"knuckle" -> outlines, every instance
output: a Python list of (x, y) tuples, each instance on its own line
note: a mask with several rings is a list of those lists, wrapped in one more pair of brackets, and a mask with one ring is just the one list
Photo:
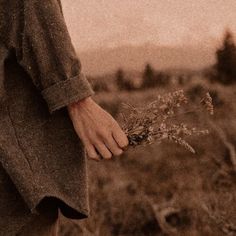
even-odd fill
[(96, 136), (94, 132), (95, 131), (89, 130), (88, 129), (86, 136), (87, 134), (87, 139), (90, 140), (92, 140), (96, 138)]
[(103, 142), (108, 146), (113, 149), (115, 145), (114, 144), (113, 142), (114, 140), (112, 136), (112, 132), (106, 132), (106, 133), (103, 138)]
[(100, 147), (102, 143), (100, 138), (99, 137), (95, 137), (92, 141), (92, 144), (96, 147)]
[(97, 134), (92, 134), (94, 135), (89, 136), (89, 142), (92, 144), (98, 144), (100, 140), (99, 136), (95, 135)]
[(116, 127), (120, 127), (116, 120), (114, 119), (112, 119), (111, 124), (112, 126), (118, 128)]
[(117, 122), (115, 121), (117, 120), (112, 119), (112, 120), (109, 125), (110, 128), (113, 129), (117, 129), (119, 126)]
[(104, 130), (100, 132), (100, 136), (106, 141), (109, 141), (110, 137), (110, 133), (106, 130)]
[(106, 144), (110, 146), (111, 144), (111, 139), (112, 139), (110, 135), (109, 136), (108, 134), (104, 136), (103, 139)]

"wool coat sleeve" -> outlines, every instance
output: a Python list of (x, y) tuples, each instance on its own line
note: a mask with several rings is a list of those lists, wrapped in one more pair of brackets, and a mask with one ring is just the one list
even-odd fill
[(23, 12), (21, 18), (23, 22), (22, 26), (21, 39), (17, 49), (17, 57), (19, 62), (29, 74), (37, 88), (39, 89), (43, 97), (47, 102), (50, 113), (71, 103), (82, 99), (91, 95), (94, 93), (89, 83), (81, 70), (81, 64), (79, 59), (72, 44), (62, 12), (60, 0), (23, 0)]

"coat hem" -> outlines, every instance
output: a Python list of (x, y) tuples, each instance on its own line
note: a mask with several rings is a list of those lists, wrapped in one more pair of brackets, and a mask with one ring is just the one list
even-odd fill
[(89, 210), (89, 208), (87, 209), (80, 206), (76, 206), (68, 200), (67, 200), (61, 196), (59, 196), (55, 194), (46, 194), (41, 197), (40, 197), (38, 201), (34, 204), (30, 208), (31, 213), (35, 214), (39, 214), (38, 207), (41, 202), (47, 199), (49, 199), (56, 202), (63, 216), (70, 219), (81, 219), (88, 218), (90, 213)]

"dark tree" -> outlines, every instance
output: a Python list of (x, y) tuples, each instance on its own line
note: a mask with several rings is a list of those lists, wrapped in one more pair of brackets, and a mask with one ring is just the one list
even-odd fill
[(116, 78), (116, 83), (119, 90), (124, 90), (125, 86), (125, 78), (124, 71), (122, 69), (118, 69), (118, 71), (117, 71), (115, 76)]
[(155, 76), (155, 72), (151, 65), (149, 64), (148, 63), (145, 67), (145, 69), (143, 73), (143, 78), (142, 76), (143, 80), (142, 87), (145, 88), (149, 88), (154, 86), (155, 84), (155, 80), (156, 80)]
[(216, 76), (216, 80), (224, 84), (231, 84), (236, 82), (236, 48), (233, 37), (232, 33), (230, 31), (226, 31), (222, 47), (217, 50), (216, 54), (217, 62), (215, 68), (216, 66), (216, 72), (217, 72)]
[(116, 78), (116, 84), (119, 90), (126, 90), (130, 91), (134, 89), (132, 82), (128, 79), (127, 79), (123, 70), (122, 69), (118, 69), (118, 71), (117, 71), (115, 76)]

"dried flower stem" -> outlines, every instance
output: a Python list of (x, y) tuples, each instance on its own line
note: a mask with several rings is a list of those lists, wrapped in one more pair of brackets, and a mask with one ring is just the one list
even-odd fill
[[(212, 100), (208, 92), (205, 97), (201, 99), (200, 107), (196, 107), (192, 110), (188, 110), (181, 113), (176, 113), (180, 107), (183, 108), (188, 101), (184, 94), (182, 90), (172, 93), (168, 93), (167, 95), (161, 96), (159, 95), (156, 100), (144, 107), (137, 108), (130, 104), (124, 104), (124, 108), (127, 113), (122, 113), (123, 123), (122, 127), (127, 135), (131, 146), (143, 145), (150, 144), (154, 142), (160, 143), (164, 140), (168, 140), (178, 144), (182, 146), (191, 152), (195, 154), (195, 150), (193, 148), (184, 138), (188, 136), (195, 136), (209, 134), (208, 130), (198, 130), (195, 128), (190, 128), (185, 124), (182, 123), (178, 124), (174, 123), (173, 119), (189, 113), (196, 113), (200, 112), (203, 108), (212, 115), (214, 113), (213, 109)], [(172, 121), (170, 122), (170, 118)]]

